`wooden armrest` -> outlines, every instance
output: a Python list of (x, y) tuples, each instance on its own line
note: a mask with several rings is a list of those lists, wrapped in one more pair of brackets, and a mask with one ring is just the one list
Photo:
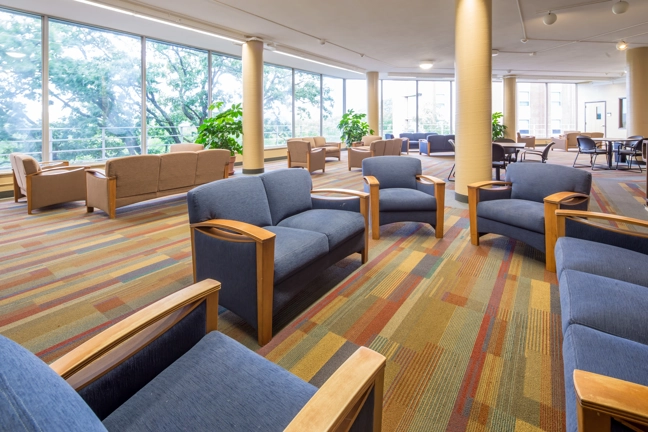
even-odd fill
[(480, 189), (484, 188), (488, 186), (507, 186), (511, 188), (512, 184), (511, 182), (499, 181), (484, 181), (482, 182), (478, 182), (467, 185), (468, 188), (479, 189)]
[(557, 204), (564, 203), (568, 201), (577, 201), (571, 204), (577, 204), (589, 200), (589, 196), (585, 194), (578, 193), (572, 192), (559, 192), (554, 194), (553, 194), (544, 198), (545, 203)]
[(39, 162), (39, 165), (42, 167), (47, 166), (51, 167), (56, 166), (69, 166), (69, 161), (65, 160), (60, 160), (62, 161), (55, 161), (43, 162)]
[[(220, 288), (220, 283), (209, 278), (174, 293), (146, 307), (108, 328), (71, 351), (51, 364), (50, 367), (62, 377), (67, 379), (101, 358), (117, 347), (138, 334), (176, 312), (180, 312), (184, 308), (217, 292)], [(217, 319), (217, 303), (212, 315)], [(131, 346), (126, 348), (132, 351), (137, 348)], [(88, 381), (86, 377), (81, 381)], [(208, 321), (214, 317), (210, 318), (208, 313)], [(146, 343), (151, 341), (146, 339)]]
[(106, 175), (104, 170), (98, 169), (87, 168), (85, 169), (86, 173), (87, 173), (94, 176), (95, 177), (99, 178), (108, 179), (108, 177)]
[[(382, 379), (386, 362), (385, 357), (365, 347), (361, 347), (348, 359), (334, 373), (305, 405), (286, 428), (285, 432), (318, 431), (329, 431), (348, 430), (357, 416), (372, 388), (381, 393), (374, 396), (382, 401)], [(380, 425), (374, 425), (374, 430), (380, 430)], [(374, 419), (381, 419), (374, 414)]]
[(372, 186), (379, 186), (379, 182), (376, 177), (372, 176), (364, 176), (364, 179), (365, 183), (371, 187)]
[(352, 190), (332, 188), (325, 189), (315, 189), (311, 191), (312, 194), (325, 193), (334, 193), (348, 195), (357, 197), (362, 198), (368, 197), (370, 195), (365, 192)]
[(639, 424), (648, 425), (648, 391), (648, 387), (610, 377), (581, 370), (574, 370), (573, 376), (577, 402), (582, 408), (607, 415), (619, 420), (624, 420)]
[[(592, 219), (600, 219), (627, 224), (637, 225), (648, 229), (648, 222), (643, 220), (614, 214), (609, 214), (597, 212), (570, 210), (564, 210), (560, 209), (555, 211), (556, 216), (560, 218), (573, 217)], [(634, 234), (640, 234), (639, 232)]]
[(444, 184), (446, 183), (442, 180), (438, 178), (432, 176), (426, 175), (417, 175), (416, 177), (418, 181), (425, 180), (430, 183), (437, 184)]
[[(276, 234), (264, 229), (251, 224), (239, 221), (222, 219), (215, 219), (207, 221), (191, 224), (189, 228), (193, 229), (206, 230), (214, 229), (231, 231), (240, 235), (244, 236), (261, 243), (274, 238)], [(231, 234), (220, 237), (219, 238), (232, 240), (235, 236)]]

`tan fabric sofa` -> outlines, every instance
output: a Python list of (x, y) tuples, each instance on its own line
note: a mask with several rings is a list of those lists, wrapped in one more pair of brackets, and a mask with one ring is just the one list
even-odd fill
[(341, 142), (327, 142), (325, 137), (317, 136), (319, 137), (297, 137), (286, 140), (289, 141), (304, 141), (309, 142), (312, 149), (319, 148), (323, 148), (325, 151), (325, 157), (335, 157), (341, 160)]
[(287, 143), (287, 158), (288, 168), (299, 167), (306, 168), (311, 173), (314, 171), (321, 169), (323, 174), (325, 171), (325, 162), (326, 154), (324, 148), (313, 148), (309, 142), (305, 141), (289, 140)]
[(66, 202), (86, 200), (86, 191), (85, 166), (70, 167), (68, 161), (60, 161), (40, 163), (31, 156), (18, 153), (11, 153), (10, 158), (13, 174), (13, 186), (15, 203), (22, 197), (27, 197), (27, 208), (28, 214), (32, 214), (33, 209)]
[(578, 148), (578, 143), (576, 138), (579, 136), (587, 136), (591, 138), (602, 138), (605, 134), (598, 132), (593, 132), (591, 133), (575, 131), (565, 131), (563, 135), (559, 135), (559, 137), (552, 137), (551, 139), (555, 144), (552, 150), (557, 149), (568, 151), (569, 148)]
[(353, 168), (362, 168), (362, 161), (367, 158), (381, 156), (401, 156), (402, 140), (403, 139), (398, 138), (390, 140), (373, 140), (369, 146), (352, 147), (348, 149), (348, 167), (349, 171)]
[(205, 149), (203, 145), (202, 144), (186, 143), (182, 143), (180, 144), (174, 144), (170, 145), (169, 150), (170, 153), (180, 152), (187, 151), (195, 152), (200, 151)]
[(194, 152), (177, 152), (159, 155), (144, 155), (130, 156), (112, 159), (106, 162), (105, 170), (93, 169), (86, 170), (87, 190), (87, 212), (93, 212), (95, 207), (105, 211), (111, 219), (115, 217), (117, 208), (147, 200), (189, 191), (193, 187), (228, 177), (230, 154), (228, 150), (210, 150)]

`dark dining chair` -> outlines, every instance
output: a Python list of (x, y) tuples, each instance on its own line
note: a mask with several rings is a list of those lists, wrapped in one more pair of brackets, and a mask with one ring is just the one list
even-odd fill
[(634, 158), (636, 164), (639, 168), (639, 172), (642, 173), (642, 168), (638, 161), (637, 157), (642, 155), (642, 146), (644, 138), (643, 136), (632, 136), (627, 139), (635, 139), (635, 141), (630, 142), (620, 145), (616, 150), (617, 154), (616, 163), (616, 169), (618, 169), (620, 159), (625, 156), (628, 172), (632, 167), (632, 159)]
[[(577, 136), (578, 152), (572, 166), (575, 168), (585, 167), (589, 166), (593, 171), (595, 168), (596, 159), (598, 155), (603, 154), (607, 157), (608, 153), (606, 149), (599, 148), (596, 143), (592, 138), (585, 136)], [(577, 159), (582, 154), (589, 155), (590, 159), (590, 165), (576, 165)]]
[[(453, 165), (450, 171), (446, 180), (450, 182), (454, 182), (455, 180), (455, 165), (457, 165), (453, 163)], [(449, 139), (448, 142), (452, 148), (452, 150), (456, 155), (456, 150), (455, 143), (453, 139)]]
[[(517, 162), (518, 150), (517, 148), (513, 147), (505, 147), (503, 146), (505, 154), (507, 159), (507, 163)], [(495, 140), (492, 142), (499, 143), (516, 143), (516, 141), (512, 139), (506, 138), (499, 138)]]
[(507, 156), (506, 158), (506, 153), (503, 147), (499, 144), (492, 142), (492, 166), (496, 171), (496, 180), (501, 180), (500, 171), (502, 169), (506, 169), (507, 161), (506, 163)]
[[(547, 144), (543, 150), (544, 151), (534, 150), (526, 150), (522, 152), (520, 158), (520, 162), (535, 162), (546, 163), (547, 159), (548, 159), (548, 155), (551, 149), (555, 144), (555, 142), (550, 142), (552, 143)], [(527, 156), (539, 156), (541, 160), (535, 159), (527, 159)]]

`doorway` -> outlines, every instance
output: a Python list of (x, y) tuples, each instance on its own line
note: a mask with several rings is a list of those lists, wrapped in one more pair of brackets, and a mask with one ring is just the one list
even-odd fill
[(597, 102), (585, 102), (585, 127), (584, 132), (600, 132), (606, 135), (606, 102), (602, 101)]

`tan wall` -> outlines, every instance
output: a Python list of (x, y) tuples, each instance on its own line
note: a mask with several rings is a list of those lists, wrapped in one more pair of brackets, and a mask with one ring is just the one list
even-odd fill
[[(585, 103), (590, 102), (606, 101), (606, 105), (606, 135), (615, 138), (623, 138), (627, 137), (627, 129), (619, 127), (620, 111), (619, 99), (627, 96), (626, 83), (615, 83), (613, 84), (578, 84), (577, 89), (578, 109), (577, 130), (581, 131), (585, 131)], [(607, 116), (608, 112), (611, 116)]]

